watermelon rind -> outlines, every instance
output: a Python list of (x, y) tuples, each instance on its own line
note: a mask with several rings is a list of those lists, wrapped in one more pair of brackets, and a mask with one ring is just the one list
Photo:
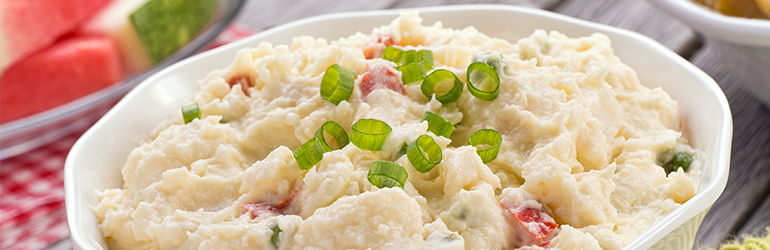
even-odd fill
[(215, 12), (220, 0), (151, 0), (130, 15), (131, 21), (148, 55), (153, 63), (158, 63), (175, 52), (193, 39), (198, 32), (204, 28)]
[(80, 29), (84, 35), (95, 34), (108, 36), (113, 38), (119, 47), (124, 66), (127, 72), (136, 73), (142, 72), (152, 66), (152, 62), (141, 41), (138, 36), (129, 16), (138, 9), (150, 0), (114, 0)]

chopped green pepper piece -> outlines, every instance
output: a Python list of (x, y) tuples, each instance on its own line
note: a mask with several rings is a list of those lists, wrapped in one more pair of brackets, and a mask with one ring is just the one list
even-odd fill
[(278, 225), (272, 225), (274, 226), (270, 229), (273, 231), (273, 235), (271, 237), (271, 243), (274, 247), (276, 250), (279, 249), (280, 240), (279, 238), (279, 234), (280, 234), (282, 230), (280, 229)]
[(674, 172), (681, 168), (685, 171), (688, 171), (690, 165), (692, 164), (693, 160), (692, 156), (690, 154), (682, 152), (674, 152), (670, 161), (663, 166), (667, 174)]

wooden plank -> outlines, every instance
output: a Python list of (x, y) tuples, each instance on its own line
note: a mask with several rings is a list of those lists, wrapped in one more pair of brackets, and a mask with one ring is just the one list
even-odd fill
[(658, 9), (650, 5), (647, 1), (633, 0), (564, 0), (553, 9), (553, 11), (578, 18), (632, 30), (648, 36), (660, 42), (664, 45), (686, 58), (687, 58), (701, 45), (696, 35), (692, 29)]
[(321, 1), (315, 0), (284, 0), (280, 1), (270, 0), (248, 0), (235, 20), (250, 27), (264, 30), (281, 24), (300, 19), (313, 16), (340, 12), (366, 10), (384, 9), (395, 4), (395, 0), (325, 0)]
[(400, 0), (394, 5), (390, 7), (395, 8), (407, 8), (427, 6), (447, 5), (466, 4), (498, 4), (515, 5), (543, 9), (550, 9), (560, 2), (559, 0), (469, 0), (471, 1), (465, 0)]
[(248, 0), (236, 20), (241, 23), (251, 27), (264, 30), (275, 26), (281, 24), (307, 17), (338, 12), (401, 8), (407, 8), (442, 5), (466, 4), (471, 3), (504, 4), (518, 5), (536, 8), (551, 8), (561, 0), (474, 0), (469, 2), (461, 0), (427, 0), (423, 1), (419, 0), (326, 0), (322, 1), (312, 0), (288, 0), (284, 1), (264, 0)]
[[(756, 233), (757, 228), (763, 228), (770, 224), (770, 205), (767, 200), (758, 211), (757, 209), (770, 191), (770, 173), (767, 169), (770, 163), (770, 110), (740, 85), (741, 77), (734, 74), (737, 70), (735, 64), (726, 63), (721, 54), (735, 52), (711, 40), (707, 40), (704, 48), (694, 55), (691, 61), (715, 79), (723, 90), (728, 100), (732, 111), (734, 127), (730, 174), (725, 190), (706, 216), (696, 238), (696, 246), (705, 247), (716, 247), (719, 242), (725, 239), (730, 239), (735, 232), (750, 233)], [(760, 212), (753, 217), (755, 221), (748, 219), (756, 211)]]
[[(767, 235), (768, 231), (768, 227), (770, 227), (770, 196), (768, 196), (761, 205), (752, 215), (746, 222), (736, 235), (743, 235), (762, 236)], [(764, 161), (765, 167), (770, 166), (770, 162)]]

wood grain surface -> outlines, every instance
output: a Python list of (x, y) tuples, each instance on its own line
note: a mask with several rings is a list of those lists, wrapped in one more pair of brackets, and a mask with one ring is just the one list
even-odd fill
[(767, 197), (770, 190), (770, 110), (741, 86), (740, 81), (752, 81), (734, 73), (734, 65), (726, 64), (723, 58), (723, 53), (734, 53), (724, 46), (720, 46), (721, 42), (707, 39), (704, 47), (693, 56), (691, 62), (702, 69), (716, 80), (725, 93), (732, 111), (734, 127), (730, 175), (725, 190), (706, 216), (695, 241), (705, 247), (711, 247), (724, 240), (731, 240), (734, 234), (758, 234), (770, 225), (770, 201)]
[(699, 46), (698, 40), (693, 30), (677, 20), (652, 6), (647, 1), (641, 0), (564, 0), (552, 10), (555, 12), (587, 20), (632, 30), (648, 36), (658, 41), (674, 51), (687, 57)]
[[(734, 121), (731, 167), (728, 183), (723, 194), (712, 207), (699, 229), (695, 249), (714, 248), (719, 242), (732, 239), (733, 235), (745, 233), (756, 234), (763, 232), (770, 224), (770, 145), (770, 110), (741, 86), (739, 81), (760, 81), (738, 75), (739, 69), (722, 59), (723, 54), (733, 52), (708, 38), (704, 41), (690, 28), (643, 0), (475, 0), (471, 1), (453, 0), (324, 0), (248, 0), (236, 21), (251, 27), (263, 30), (291, 21), (317, 15), (340, 12), (456, 4), (482, 3), (493, 4), (510, 4), (544, 9), (587, 20), (628, 29), (647, 35), (688, 59), (715, 79), (723, 89), (730, 104)], [(70, 249), (69, 238), (53, 245), (48, 249)]]

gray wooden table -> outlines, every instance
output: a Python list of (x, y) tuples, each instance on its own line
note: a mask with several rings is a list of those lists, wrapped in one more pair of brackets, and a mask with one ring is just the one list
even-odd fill
[[(633, 30), (653, 38), (692, 62), (714, 78), (725, 92), (733, 114), (734, 130), (730, 176), (725, 190), (706, 216), (698, 232), (695, 249), (717, 246), (719, 242), (732, 239), (736, 234), (761, 234), (770, 224), (770, 172), (770, 120), (770, 110), (738, 85), (734, 76), (734, 66), (723, 64), (715, 58), (721, 48), (708, 39), (704, 40), (690, 28), (643, 0), (418, 0), (248, 0), (237, 19), (241, 23), (256, 29), (264, 30), (291, 21), (317, 15), (340, 12), (442, 5), (480, 3), (517, 5), (543, 9), (587, 20)], [(68, 238), (49, 247), (48, 249), (71, 249)]]

